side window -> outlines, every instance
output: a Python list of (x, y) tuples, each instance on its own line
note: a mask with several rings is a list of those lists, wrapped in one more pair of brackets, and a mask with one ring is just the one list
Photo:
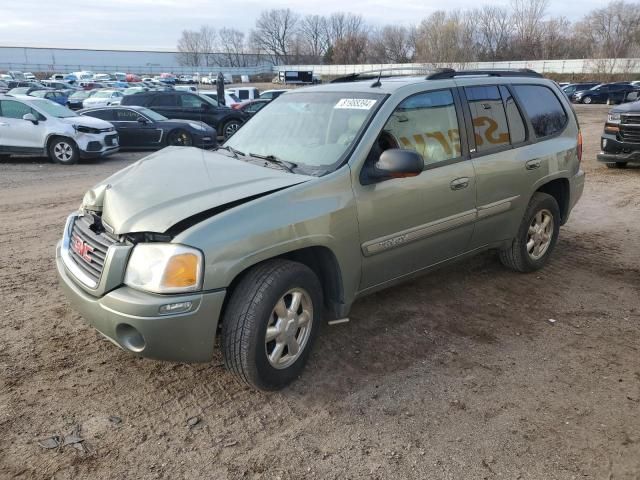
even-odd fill
[[(2, 117), (17, 119), (21, 119), (25, 114), (34, 113), (34, 111), (28, 106), (20, 102), (4, 100), (0, 102), (0, 112)], [(35, 117), (38, 117), (37, 113)]]
[(202, 108), (204, 101), (194, 95), (181, 95), (180, 98), (182, 107), (189, 108)]
[(138, 113), (131, 110), (125, 109), (117, 109), (114, 111), (115, 115), (115, 121), (130, 122), (136, 122), (140, 116)]
[(103, 120), (108, 121), (114, 120), (113, 110), (94, 110), (96, 111), (92, 111), (85, 113), (87, 114), (84, 115), (89, 116)]
[(237, 93), (237, 95), (240, 100), (244, 100), (249, 99), (249, 91), (247, 90), (239, 90)]
[(471, 113), (477, 152), (482, 152), (509, 145), (510, 141), (506, 115), (501, 96), (497, 86), (488, 86), (466, 87), (465, 91)]
[(507, 117), (510, 139), (512, 144), (517, 144), (526, 141), (526, 129), (524, 121), (516, 103), (509, 90), (505, 86), (500, 86), (501, 97), (502, 96)]
[(157, 107), (173, 107), (177, 105), (177, 100), (175, 95), (159, 95), (152, 99), (151, 105)]
[(378, 146), (381, 151), (391, 148), (413, 149), (423, 156), (426, 165), (455, 158), (460, 156), (461, 148), (455, 103), (450, 89), (423, 93), (411, 96), (400, 103), (385, 125), (378, 141)]
[(568, 121), (568, 116), (555, 94), (547, 87), (540, 85), (513, 85), (512, 87), (515, 91), (526, 114), (530, 120), (536, 137), (541, 138), (556, 134), (563, 130)]

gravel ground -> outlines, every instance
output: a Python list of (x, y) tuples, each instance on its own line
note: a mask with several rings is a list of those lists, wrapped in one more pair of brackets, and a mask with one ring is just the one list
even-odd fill
[[(348, 324), (324, 328), (303, 377), (285, 391), (268, 394), (254, 392), (236, 382), (222, 367), (219, 355), (209, 365), (172, 364), (135, 358), (103, 339), (72, 310), (58, 288), (54, 265), (54, 249), (67, 214), (78, 206), (86, 188), (144, 154), (121, 153), (105, 160), (66, 168), (33, 158), (13, 159), (0, 165), (0, 478), (87, 479), (385, 478), (448, 479), (640, 479), (640, 231), (640, 168), (609, 170), (594, 161), (607, 108), (603, 106), (578, 107), (585, 140), (586, 192), (564, 229), (550, 265), (538, 273), (523, 276), (503, 269), (492, 252), (358, 301)], [(69, 445), (47, 450), (37, 442), (53, 435), (64, 435)]]

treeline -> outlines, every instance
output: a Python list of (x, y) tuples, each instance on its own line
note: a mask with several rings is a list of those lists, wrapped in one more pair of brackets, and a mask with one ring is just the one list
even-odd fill
[(553, 17), (548, 14), (548, 0), (512, 0), (508, 7), (490, 5), (466, 11), (436, 11), (414, 26), (387, 25), (379, 27), (369, 24), (362, 15), (339, 12), (328, 16), (299, 14), (290, 9), (274, 9), (262, 11), (249, 35), (230, 27), (218, 29), (205, 25), (196, 31), (184, 30), (177, 46), (181, 63), (186, 66), (216, 66), (245, 67), (266, 59), (275, 64), (321, 64), (398, 63), (458, 63), (484, 61), (586, 58), (621, 58), (640, 57), (640, 3), (619, 0), (589, 12), (581, 19), (573, 23), (563, 17)]

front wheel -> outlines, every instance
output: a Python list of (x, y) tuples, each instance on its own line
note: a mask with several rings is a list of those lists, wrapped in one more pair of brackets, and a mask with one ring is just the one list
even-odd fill
[(69, 165), (77, 163), (79, 158), (79, 149), (73, 140), (65, 137), (54, 137), (49, 143), (48, 151), (50, 159), (54, 162), (66, 165)]
[(559, 207), (554, 197), (546, 193), (536, 192), (531, 199), (525, 213), (516, 237), (509, 247), (499, 251), (500, 261), (507, 267), (518, 272), (531, 272), (542, 268), (547, 262), (552, 253), (558, 238), (561, 218)]
[(236, 133), (242, 125), (242, 122), (238, 120), (231, 120), (224, 124), (223, 131), (223, 136), (225, 140), (226, 140)]
[(251, 269), (234, 289), (223, 316), (222, 331), (222, 350), (225, 366), (242, 381), (255, 388), (262, 390), (274, 390), (282, 388), (298, 377), (305, 365), (319, 328), (322, 310), (322, 290), (317, 276), (304, 264), (280, 259), (265, 262)]
[(190, 133), (183, 130), (175, 130), (170, 133), (167, 140), (168, 145), (173, 146), (193, 146), (193, 139)]
[(583, 98), (582, 101), (584, 104), (591, 104), (592, 102), (592, 98), (589, 96), (587, 96)]

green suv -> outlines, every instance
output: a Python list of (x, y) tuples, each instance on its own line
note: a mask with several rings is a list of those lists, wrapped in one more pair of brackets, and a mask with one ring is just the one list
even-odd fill
[(444, 71), (419, 77), (353, 75), (335, 83), (291, 91), (274, 100), (215, 152), (170, 146), (123, 169), (86, 192), (80, 209), (68, 218), (56, 256), (60, 281), (73, 306), (101, 333), (123, 349), (150, 358), (184, 362), (210, 361), (217, 336), (226, 367), (242, 380), (259, 389), (278, 389), (299, 376), (323, 321), (344, 321), (356, 299), (447, 263), (495, 248), (505, 266), (521, 272), (533, 272), (548, 262), (562, 226), (584, 190), (584, 174), (580, 167), (582, 143), (578, 122), (565, 95), (552, 82), (531, 71)]

